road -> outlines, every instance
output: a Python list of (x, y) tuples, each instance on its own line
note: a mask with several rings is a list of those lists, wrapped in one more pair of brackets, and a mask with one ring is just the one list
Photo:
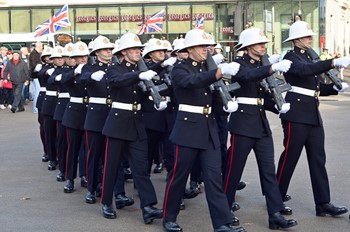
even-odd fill
[[(0, 231), (5, 232), (78, 231), (97, 231), (102, 232), (106, 231), (131, 232), (139, 231), (146, 232), (163, 232), (161, 221), (159, 220), (150, 225), (144, 225), (139, 207), (139, 200), (131, 182), (126, 183), (127, 194), (135, 199), (135, 205), (117, 211), (117, 219), (109, 220), (102, 217), (100, 202), (90, 206), (83, 201), (87, 190), (76, 184), (75, 192), (70, 194), (63, 193), (64, 183), (55, 182), (57, 171), (47, 171), (47, 163), (41, 163), (42, 148), (39, 138), (37, 115), (32, 113), (30, 109), (32, 103), (30, 101), (25, 112), (12, 114), (9, 110), (0, 110)], [(350, 147), (349, 137), (350, 125), (349, 121), (350, 109), (350, 91), (337, 96), (322, 97), (320, 107), (325, 125), (326, 137), (327, 165), (331, 188), (332, 202), (350, 207)], [(289, 230), (296, 232), (314, 231), (321, 232), (350, 232), (350, 221), (347, 214), (338, 218), (326, 217), (316, 217), (313, 200), (311, 186), (305, 154), (302, 155), (291, 183), (289, 194), (294, 198), (287, 203), (293, 210), (293, 215), (287, 217), (296, 219), (300, 225)], [(242, 178), (247, 182), (247, 187), (238, 193), (236, 200), (240, 203), (241, 208), (236, 214), (245, 228), (250, 232), (260, 232), (269, 231), (265, 201), (262, 196), (255, 158), (252, 153), (249, 158)], [(203, 193), (193, 200), (186, 200), (186, 210), (180, 212), (178, 222), (186, 232), (205, 232), (213, 231), (205, 199), (205, 194)], [(276, 156), (276, 161), (282, 149), (282, 132), (280, 122), (276, 115), (268, 114), (274, 137)], [(156, 189), (159, 202), (158, 207), (162, 206), (165, 183), (165, 171), (161, 174), (152, 174), (152, 180)]]

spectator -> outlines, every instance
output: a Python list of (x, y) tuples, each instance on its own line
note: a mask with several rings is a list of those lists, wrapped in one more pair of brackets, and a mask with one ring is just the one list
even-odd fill
[(327, 48), (323, 48), (323, 51), (321, 55), (320, 56), (320, 60), (324, 60), (333, 59), (333, 56), (329, 54), (328, 49)]
[(8, 48), (5, 47), (1, 47), (0, 50), (0, 55), (3, 61), (3, 65), (6, 65), (7, 61), (7, 56)]
[(25, 110), (23, 105), (22, 102), (21, 95), (24, 83), (28, 84), (30, 76), (29, 75), (29, 71), (28, 67), (26, 63), (20, 59), (20, 55), (18, 52), (14, 52), (13, 57), (7, 64), (4, 71), (4, 82), (7, 83), (9, 79), (12, 83), (14, 99), (12, 105), (12, 106), (11, 110), (14, 114), (18, 108), (19, 113), (20, 112)]
[[(6, 107), (11, 110), (13, 99), (12, 82), (10, 81), (3, 81), (2, 84), (2, 88), (0, 91), (1, 96), (0, 97), (0, 109), (6, 109)], [(7, 51), (6, 58), (7, 60), (11, 60), (12, 58), (12, 53), (11, 51)], [(4, 65), (1, 69), (1, 76), (2, 80), (4, 78), (3, 73), (5, 69), (6, 65)], [(2, 59), (1, 60), (2, 62)]]
[[(26, 105), (26, 98), (31, 99), (30, 93), (29, 90), (30, 83), (29, 81), (27, 85), (26, 83), (23, 87), (22, 92), (22, 101), (23, 105)], [(29, 67), (29, 55), (28, 48), (26, 47), (21, 47), (20, 52), (20, 56), (21, 60), (27, 63), (28, 69)]]

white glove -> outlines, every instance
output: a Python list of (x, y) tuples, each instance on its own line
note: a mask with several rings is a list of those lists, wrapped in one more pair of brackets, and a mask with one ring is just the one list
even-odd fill
[(42, 64), (37, 64), (34, 70), (35, 72), (39, 72), (42, 68)]
[(75, 68), (74, 73), (75, 74), (81, 74), (82, 69), (84, 65), (85, 64), (80, 64), (76, 67), (78, 68)]
[(343, 92), (347, 89), (349, 88), (348, 84), (344, 82), (342, 82), (341, 85), (342, 85), (342, 89), (339, 90), (335, 85), (333, 85), (333, 89), (334, 89), (339, 92)]
[(105, 72), (101, 70), (100, 70), (98, 71), (97, 71), (91, 74), (91, 79), (95, 80), (96, 81), (101, 81), (101, 80), (105, 74)]
[(55, 79), (55, 80), (59, 82), (59, 80), (60, 82), (62, 78), (62, 74), (60, 74), (56, 76)]
[(345, 68), (350, 65), (350, 58), (348, 57), (343, 57), (341, 58), (337, 58), (333, 60), (334, 67), (335, 66)]
[(147, 70), (149, 71), (142, 72), (139, 74), (139, 78), (142, 80), (150, 80), (155, 76), (158, 74), (156, 72), (152, 70)]
[(237, 111), (238, 107), (238, 105), (237, 101), (228, 101), (227, 108), (226, 110), (225, 106), (223, 106), (223, 110), (228, 113), (231, 113)]
[(158, 108), (155, 104), (154, 106), (157, 111), (162, 111), (166, 109), (167, 107), (167, 101), (161, 101), (159, 105), (159, 106)]
[[(281, 109), (280, 108), (279, 113), (283, 114), (287, 113), (290, 109), (290, 103), (283, 103)], [(278, 111), (277, 105), (275, 105), (275, 107)]]
[(272, 55), (268, 58), (268, 59), (270, 63), (270, 64), (274, 64), (279, 62), (280, 56), (280, 54), (274, 54)]
[(166, 67), (171, 65), (175, 65), (174, 64), (177, 60), (177, 58), (175, 57), (171, 57), (169, 58), (163, 62), (163, 65)]
[(240, 64), (235, 62), (230, 62), (232, 63), (223, 63), (218, 65), (218, 68), (220, 68), (223, 75), (228, 75), (232, 76), (236, 75), (239, 70), (240, 66)]
[(51, 68), (47, 70), (46, 73), (51, 76), (52, 74), (55, 70), (55, 68)]
[(224, 56), (221, 54), (217, 54), (211, 57), (213, 58), (213, 59), (216, 65), (217, 65), (221, 64), (224, 59)]
[(287, 72), (289, 69), (292, 63), (292, 61), (288, 60), (284, 59), (286, 60), (283, 60), (277, 63), (273, 64), (272, 65), (271, 67), (273, 72), (279, 71), (282, 72)]

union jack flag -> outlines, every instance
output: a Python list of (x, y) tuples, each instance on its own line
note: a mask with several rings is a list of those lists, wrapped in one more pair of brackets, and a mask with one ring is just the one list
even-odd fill
[(35, 30), (35, 37), (37, 37), (48, 34), (53, 33), (61, 29), (66, 27), (71, 26), (68, 15), (68, 4), (65, 4), (62, 8), (61, 10), (60, 10), (53, 16), (42, 24), (37, 26)]
[(162, 32), (162, 27), (164, 16), (164, 9), (160, 11), (155, 13), (149, 17), (149, 18), (145, 23), (139, 24), (137, 25), (140, 26), (142, 27), (138, 33), (140, 35), (141, 35), (145, 33), (158, 32)]
[(196, 29), (204, 30), (204, 17), (203, 17), (200, 19), (199, 20), (197, 15), (196, 19), (196, 23), (195, 28)]

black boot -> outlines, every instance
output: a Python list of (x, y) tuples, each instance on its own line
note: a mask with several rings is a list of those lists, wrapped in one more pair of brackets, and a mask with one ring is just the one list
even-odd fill
[(152, 206), (146, 206), (142, 208), (143, 217), (144, 221), (145, 224), (149, 224), (153, 222), (154, 219), (161, 219), (163, 215), (163, 209), (158, 209)]
[(85, 198), (86, 203), (90, 204), (94, 204), (96, 201), (95, 194), (89, 191), (88, 191)]
[(181, 199), (180, 204), (180, 210), (185, 210), (185, 204), (184, 199)]
[(181, 227), (175, 222), (169, 222), (171, 221), (167, 222), (163, 221), (163, 227), (166, 231), (167, 232), (181, 232), (183, 231)]
[(231, 205), (231, 210), (234, 212), (240, 209), (240, 205), (236, 202), (233, 202), (232, 207)]
[(283, 205), (284, 209), (279, 212), (283, 215), (292, 215), (293, 212), (292, 209), (284, 204)]
[(72, 180), (67, 180), (65, 185), (64, 188), (64, 193), (72, 193), (74, 190), (74, 181)]
[(297, 225), (298, 224), (296, 220), (290, 219), (288, 220), (284, 218), (282, 214), (279, 212), (275, 212), (277, 213), (271, 214), (269, 216), (269, 228), (275, 230), (281, 228), (286, 229), (284, 228), (289, 228)]
[(51, 171), (56, 170), (57, 165), (57, 161), (50, 161), (48, 165), (48, 170), (50, 170)]
[(130, 206), (134, 204), (134, 200), (133, 199), (128, 197), (123, 194), (117, 194), (119, 195), (115, 196), (115, 201), (116, 207), (117, 209), (121, 209), (125, 207), (126, 206)]
[(42, 162), (48, 162), (49, 160), (48, 156), (45, 154), (43, 154), (42, 158)]
[(246, 232), (246, 231), (243, 227), (233, 228), (227, 225), (223, 225), (214, 229), (214, 232)]
[(331, 203), (324, 203), (326, 204), (322, 204), (316, 205), (316, 216), (326, 216), (326, 214), (328, 214), (332, 216), (337, 216), (348, 212), (348, 210), (346, 207), (342, 206), (335, 206)]
[(281, 198), (283, 198), (283, 202), (285, 202), (290, 200), (293, 198), (289, 195), (287, 194), (283, 197)]
[(240, 223), (239, 218), (238, 220), (238, 216), (237, 218), (233, 212), (231, 212), (231, 216), (232, 220), (231, 225), (234, 226), (238, 226)]
[(244, 181), (240, 181), (237, 187), (237, 191), (244, 189), (246, 187), (246, 183)]
[(81, 187), (87, 187), (87, 183), (88, 185), (87, 181), (86, 176), (81, 176)]
[(115, 219), (117, 217), (116, 212), (113, 207), (114, 206), (110, 205), (102, 204), (102, 206), (103, 216), (108, 219)]
[(59, 171), (56, 177), (56, 179), (58, 182), (62, 182), (65, 181), (65, 177), (64, 173), (63, 173), (60, 171)]

